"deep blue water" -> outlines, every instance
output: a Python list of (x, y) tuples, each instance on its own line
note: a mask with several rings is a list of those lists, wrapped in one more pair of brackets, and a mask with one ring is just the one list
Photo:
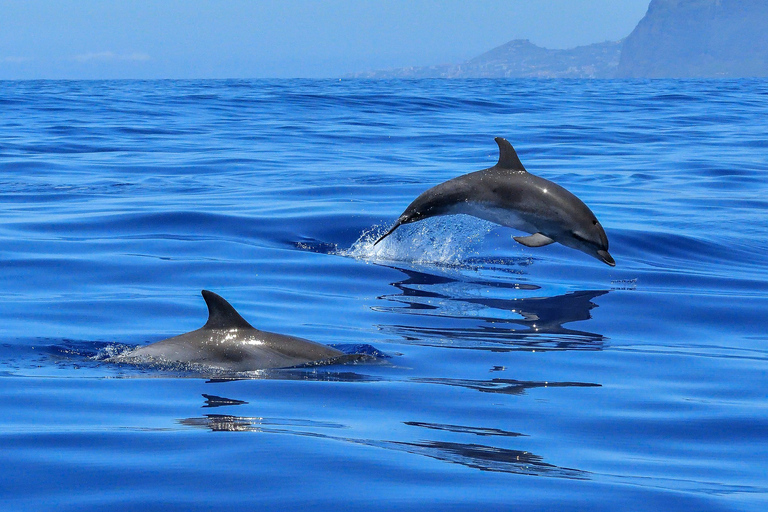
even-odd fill
[[(768, 81), (318, 81), (188, 81), (0, 82), (0, 507), (4, 510), (560, 510), (766, 510), (768, 497)], [(446, 179), (491, 166), (498, 159), (494, 136), (509, 138), (529, 171), (563, 185), (588, 203), (607, 231), (616, 268), (559, 245), (529, 250), (510, 239), (517, 232), (461, 215), (408, 225), (374, 249), (370, 244), (420, 192)], [(223, 295), (256, 327), (331, 344), (368, 344), (391, 356), (384, 362), (256, 373), (235, 381), (187, 371), (112, 365), (101, 360), (106, 353), (196, 329), (206, 321), (203, 287)]]

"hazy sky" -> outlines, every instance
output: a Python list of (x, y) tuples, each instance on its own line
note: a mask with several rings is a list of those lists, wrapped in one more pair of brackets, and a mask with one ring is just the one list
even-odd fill
[(335, 77), (351, 72), (398, 67), (462, 62), (513, 39), (528, 39), (547, 48), (565, 48), (626, 37), (646, 12), (649, 0), (326, 0), (143, 0), (0, 0), (0, 79), (53, 78), (198, 78)]

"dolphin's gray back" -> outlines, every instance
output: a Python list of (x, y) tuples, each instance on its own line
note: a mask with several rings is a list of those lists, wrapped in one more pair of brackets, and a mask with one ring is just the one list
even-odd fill
[(259, 369), (284, 368), (315, 362), (331, 360), (343, 356), (343, 352), (330, 347), (301, 338), (263, 331), (252, 328), (238, 329), (211, 329), (206, 327), (139, 348), (118, 357), (120, 362), (137, 363), (166, 363), (170, 362), (196, 364), (234, 371), (247, 371)]
[(107, 361), (135, 364), (163, 364), (176, 363), (200, 365), (232, 371), (248, 371), (262, 369), (293, 367), (310, 363), (328, 362), (344, 357), (344, 353), (336, 349), (301, 338), (258, 330), (245, 321), (229, 303), (217, 294), (203, 289), (202, 294), (208, 307), (209, 313), (208, 321), (202, 328), (123, 353)]
[[(430, 188), (421, 194), (409, 205), (401, 216), (401, 223), (409, 223), (433, 216), (460, 213), (466, 213), (483, 218), (482, 209), (486, 208), (490, 212), (495, 209), (501, 209), (513, 212), (519, 217), (523, 219), (530, 215), (540, 215), (544, 213), (538, 190), (547, 189), (555, 196), (563, 196), (563, 204), (569, 196), (575, 197), (566, 190), (549, 181), (531, 174), (524, 170), (510, 170), (494, 166), (490, 168), (457, 177)], [(518, 227), (507, 222), (499, 222), (500, 224)], [(497, 221), (493, 217), (485, 220)]]
[[(527, 172), (523, 169), (510, 169), (497, 166), (463, 175), (432, 187), (421, 194), (408, 206), (398, 220), (400, 224), (410, 223), (432, 216), (464, 213), (520, 230), (533, 232), (541, 230), (542, 222), (551, 224), (551, 230), (562, 229), (563, 222), (590, 222), (594, 217), (593, 212), (576, 196), (558, 184)], [(545, 195), (550, 199), (546, 202), (541, 199)]]
[(509, 196), (511, 202), (518, 203), (522, 197), (525, 191), (515, 189), (514, 184), (523, 179), (528, 175), (512, 145), (505, 139), (498, 136), (495, 140), (499, 147), (499, 159), (496, 165), (490, 168), (466, 174), (441, 183), (427, 190), (418, 196), (406, 209), (400, 217), (401, 223), (411, 222), (432, 216), (454, 213), (455, 206), (467, 202), (498, 203), (500, 195)]

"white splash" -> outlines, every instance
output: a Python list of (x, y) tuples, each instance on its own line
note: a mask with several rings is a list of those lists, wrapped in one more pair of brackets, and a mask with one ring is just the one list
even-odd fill
[(477, 256), (479, 248), (484, 238), (496, 225), (463, 214), (432, 218), (412, 224), (402, 226), (374, 247), (374, 242), (386, 231), (386, 227), (377, 226), (364, 232), (350, 248), (337, 250), (339, 255), (367, 261), (390, 261), (407, 262), (416, 264), (461, 265), (468, 257)]

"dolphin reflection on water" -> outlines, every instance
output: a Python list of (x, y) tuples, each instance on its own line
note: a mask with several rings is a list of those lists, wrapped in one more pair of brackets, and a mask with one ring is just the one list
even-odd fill
[(379, 296), (380, 300), (397, 304), (397, 306), (375, 306), (376, 310), (440, 319), (436, 321), (401, 322), (393, 325), (380, 324), (379, 328), (419, 344), (500, 350), (534, 349), (602, 350), (605, 338), (602, 334), (570, 328), (567, 323), (591, 320), (593, 309), (598, 307), (593, 300), (609, 293), (609, 290), (580, 290), (547, 296), (539, 286), (529, 282), (470, 280), (389, 266), (407, 275), (406, 279), (391, 283), (400, 293)]
[[(589, 473), (582, 470), (558, 466), (547, 462), (540, 456), (527, 451), (517, 450), (484, 444), (437, 441), (400, 441), (380, 439), (356, 438), (340, 434), (349, 426), (341, 424), (298, 418), (278, 418), (239, 416), (228, 414), (208, 414), (204, 416), (180, 419), (178, 423), (188, 427), (205, 429), (216, 432), (244, 432), (289, 435), (334, 441), (354, 445), (368, 446), (432, 458), (444, 462), (486, 471), (515, 474), (522, 474), (580, 480), (589, 479)], [(486, 435), (520, 436), (525, 434), (504, 432), (500, 430), (405, 421), (405, 425), (425, 428)]]
[(465, 214), (531, 234), (527, 236), (515, 236), (514, 240), (528, 247), (542, 247), (556, 242), (569, 247), (581, 251), (611, 266), (615, 266), (615, 261), (608, 251), (608, 240), (603, 228), (592, 211), (576, 196), (561, 186), (526, 171), (512, 146), (505, 138), (496, 137), (500, 153), (498, 163), (493, 167), (454, 178), (430, 188), (417, 197), (400, 216), (392, 227), (373, 244), (378, 244), (402, 225), (441, 215)]

